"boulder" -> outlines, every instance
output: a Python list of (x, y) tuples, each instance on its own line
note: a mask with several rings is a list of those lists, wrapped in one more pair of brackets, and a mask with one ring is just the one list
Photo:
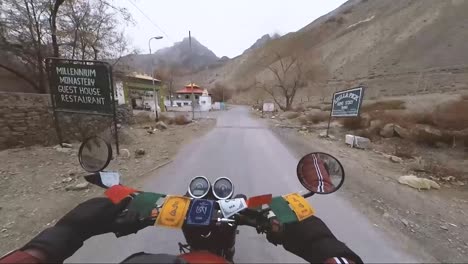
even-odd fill
[(434, 140), (434, 145), (437, 141), (437, 140), (441, 138), (443, 134), (442, 133), (439, 129), (432, 127), (428, 125), (418, 124), (417, 123), (411, 131), (412, 137), (416, 139), (430, 139)]
[(72, 144), (66, 143), (62, 143), (61, 146), (62, 144), (62, 148), (72, 148)]
[(146, 154), (144, 153), (146, 153), (144, 149), (140, 148), (140, 149), (135, 150), (135, 155), (136, 157), (140, 157), (144, 155)]
[(159, 121), (155, 124), (155, 128), (162, 130), (164, 130), (168, 128), (168, 127), (163, 121)]
[(131, 155), (130, 156), (130, 151), (127, 149), (120, 149), (120, 153), (119, 157), (121, 157), (123, 159), (129, 159)]
[(355, 147), (363, 149), (366, 149), (370, 147), (370, 139), (353, 135), (347, 134), (345, 137), (345, 143), (351, 146), (351, 147)]
[(418, 172), (425, 172), (427, 171), (426, 164), (425, 159), (424, 161), (421, 157), (417, 157), (412, 161), (407, 164), (407, 165), (409, 169)]
[(423, 178), (418, 178), (417, 176), (413, 175), (405, 175), (407, 176), (403, 176), (399, 177), (398, 182), (401, 184), (407, 185), (411, 187), (419, 190), (424, 189), (428, 190), (432, 188), (436, 189), (440, 189), (440, 185), (437, 183), (435, 181)]
[(403, 159), (399, 157), (391, 155), (390, 156), (389, 158), (391, 162), (396, 163), (402, 163), (403, 161)]
[(383, 122), (380, 120), (371, 120), (369, 123), (369, 128), (367, 128), (371, 131), (375, 131), (379, 130), (383, 126)]
[(394, 136), (394, 124), (390, 124), (392, 123), (388, 124), (387, 124), (381, 129), (379, 134), (383, 137), (386, 138), (390, 138)]
[(410, 138), (411, 134), (409, 130), (400, 126), (396, 125), (394, 125), (393, 127), (395, 135), (397, 136), (404, 139)]
[(67, 186), (65, 189), (68, 191), (74, 191), (83, 190), (88, 188), (89, 184), (88, 182), (84, 182), (74, 185)]

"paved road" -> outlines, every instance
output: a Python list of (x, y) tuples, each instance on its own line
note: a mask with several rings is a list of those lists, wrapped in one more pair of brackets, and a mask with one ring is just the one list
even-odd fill
[[(212, 180), (220, 176), (226, 176), (232, 179), (238, 192), (242, 192), (248, 196), (252, 195), (270, 193), (277, 195), (303, 190), (296, 178), (295, 171), (297, 160), (289, 151), (266, 127), (261, 121), (251, 118), (247, 108), (236, 107), (219, 115), (216, 128), (207, 134), (181, 150), (173, 163), (163, 168), (146, 180), (143, 186), (145, 190), (166, 193), (181, 194), (185, 192), (189, 181), (193, 176), (203, 175)], [(337, 237), (346, 243), (361, 256), (365, 262), (417, 262), (413, 258), (401, 251), (379, 231), (347, 201), (337, 193), (325, 196), (315, 196), (310, 199), (320, 217), (328, 224)], [(68, 262), (119, 262), (132, 253), (142, 251), (156, 253), (178, 253), (177, 242), (184, 240), (181, 231), (156, 227), (148, 227), (137, 234), (117, 239), (112, 234), (99, 236), (89, 240)], [(264, 262), (303, 262), (303, 260), (278, 247), (269, 244), (264, 237), (248, 227), (242, 227), (237, 240), (235, 262)]]

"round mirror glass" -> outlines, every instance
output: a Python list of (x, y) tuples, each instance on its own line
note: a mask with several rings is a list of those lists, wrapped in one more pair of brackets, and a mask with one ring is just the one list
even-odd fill
[(78, 155), (80, 163), (83, 169), (89, 172), (97, 172), (102, 170), (107, 167), (112, 157), (112, 149), (109, 143), (101, 138), (97, 137), (91, 137), (86, 140), (81, 144)]
[(340, 162), (334, 157), (325, 153), (316, 152), (305, 155), (299, 162), (297, 168), (297, 176), (302, 185), (311, 192), (319, 194), (327, 194), (332, 193), (339, 189), (343, 185), (345, 175), (344, 170)]

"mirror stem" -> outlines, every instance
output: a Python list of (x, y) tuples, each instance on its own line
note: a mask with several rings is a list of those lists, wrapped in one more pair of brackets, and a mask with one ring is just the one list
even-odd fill
[(303, 195), (304, 198), (308, 198), (314, 195), (316, 193), (310, 192), (307, 193)]

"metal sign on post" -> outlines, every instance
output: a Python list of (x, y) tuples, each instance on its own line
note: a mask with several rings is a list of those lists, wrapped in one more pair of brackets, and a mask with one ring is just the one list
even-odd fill
[(355, 117), (359, 116), (359, 112), (363, 97), (363, 86), (358, 87), (347, 90), (334, 93), (333, 98), (332, 105), (332, 109), (331, 116), (336, 117)]
[(264, 103), (263, 106), (263, 111), (266, 112), (273, 112), (274, 110), (274, 104), (272, 103)]
[(355, 117), (359, 116), (359, 115), (364, 93), (364, 86), (360, 86), (354, 88), (333, 93), (332, 105), (329, 119), (327, 129), (326, 135), (328, 136), (330, 126), (331, 118), (334, 117)]
[(274, 110), (274, 103), (263, 103), (262, 112), (262, 118), (264, 114), (264, 112), (273, 112)]
[(56, 129), (61, 144), (62, 142), (62, 136), (56, 112), (62, 112), (108, 116), (113, 116), (114, 133), (116, 142), (117, 154), (119, 154), (119, 146), (117, 130), (117, 124), (115, 98), (113, 85), (112, 68), (108, 63), (99, 61), (73, 60), (54, 58), (46, 58), (46, 65), (50, 83), (50, 90)]

